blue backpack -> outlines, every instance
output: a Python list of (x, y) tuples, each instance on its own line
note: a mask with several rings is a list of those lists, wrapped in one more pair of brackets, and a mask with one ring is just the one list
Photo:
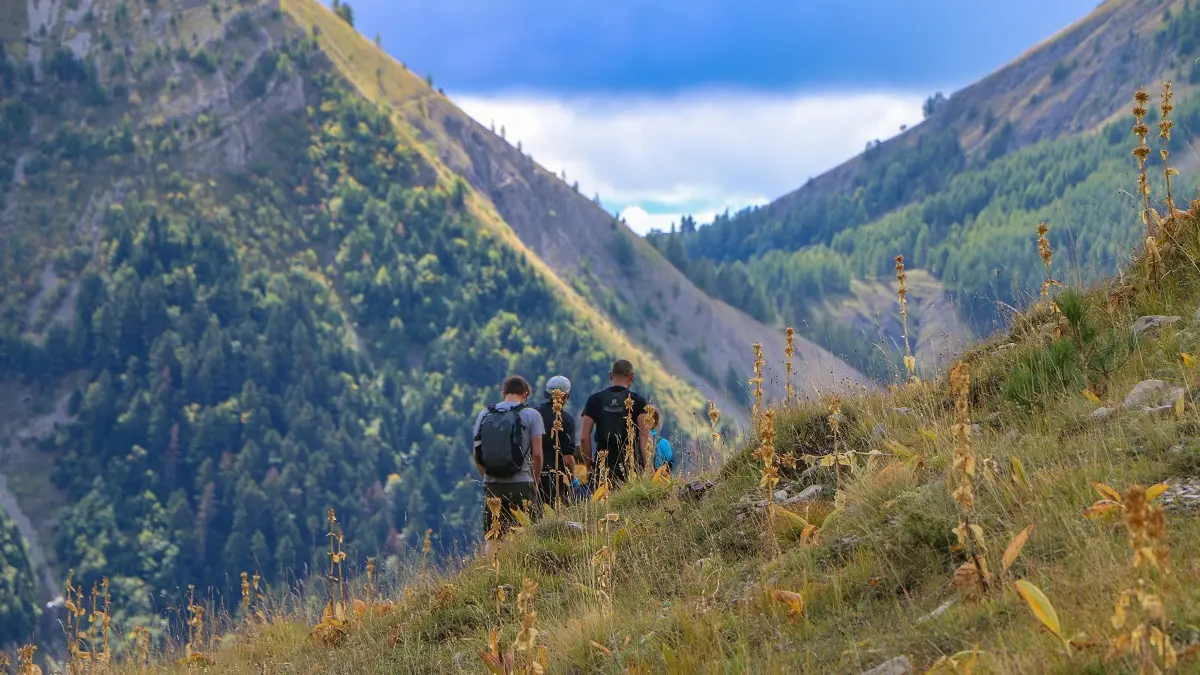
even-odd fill
[(664, 437), (659, 437), (657, 441), (654, 461), (654, 465), (656, 470), (662, 467), (662, 465), (667, 464), (670, 470), (674, 470), (673, 451), (669, 441)]

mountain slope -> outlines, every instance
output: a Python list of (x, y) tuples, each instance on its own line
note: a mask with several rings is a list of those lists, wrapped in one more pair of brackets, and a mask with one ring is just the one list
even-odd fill
[[(0, 470), (47, 554), (34, 556), (39, 578), (72, 580), (86, 589), (106, 576), (122, 600), (115, 622), (165, 631), (164, 607), (177, 603), (190, 583), (233, 598), (237, 571), (260, 572), (271, 585), (286, 584), (316, 566), (327, 509), (335, 508), (356, 558), (378, 553), (382, 568), (400, 566), (431, 529), (437, 555), (448, 555), (479, 533), (479, 490), (469, 458), (469, 419), (512, 371), (537, 381), (554, 371), (568, 373), (581, 391), (599, 388), (614, 357), (631, 358), (638, 366), (639, 384), (680, 432), (701, 434), (694, 416), (716, 397), (734, 422), (741, 416), (727, 396), (701, 396), (675, 351), (662, 360), (621, 329), (616, 301), (602, 311), (564, 281), (509, 226), (489, 199), (459, 177), (399, 114), (371, 103), (342, 51), (386, 58), (316, 3), (83, 0), (58, 3), (0, 0), (5, 23), (0, 75), (0, 395), (32, 391), (31, 402), (6, 412)], [(687, 325), (688, 331), (711, 330), (730, 363), (748, 375), (749, 343), (762, 338), (773, 361), (782, 361), (782, 339), (677, 281), (709, 323)], [(611, 228), (645, 264), (675, 274), (623, 228)], [(25, 415), (42, 415), (54, 423), (32, 433)], [(305, 12), (317, 13), (326, 31), (304, 22)], [(27, 23), (18, 41), (8, 17)], [(806, 346), (809, 363), (824, 355)], [(855, 374), (831, 359), (838, 374)]]
[[(774, 298), (794, 298), (813, 283), (806, 278), (770, 285), (760, 261), (801, 251), (828, 270), (844, 269), (861, 278), (889, 280), (896, 254), (904, 254), (909, 269), (923, 268), (944, 284), (963, 321), (977, 332), (987, 332), (1004, 323), (1011, 307), (1028, 303), (1041, 262), (1026, 232), (1041, 219), (1063, 238), (1056, 275), (1088, 280), (1112, 273), (1134, 244), (1138, 232), (1129, 226), (1136, 190), (1130, 172), (1131, 123), (1124, 117), (1132, 106), (1129, 86), (1145, 85), (1157, 93), (1162, 80), (1174, 80), (1175, 120), (1173, 166), (1181, 170), (1174, 196), (1180, 205), (1193, 195), (1200, 158), (1185, 145), (1197, 128), (1195, 91), (1200, 75), (1195, 59), (1200, 41), (1200, 9), (1188, 0), (1147, 3), (1113, 0), (1003, 68), (948, 98), (930, 98), (926, 121), (889, 140), (869, 144), (865, 152), (768, 205), (717, 219), (711, 226), (685, 228), (682, 234), (686, 268), (699, 269), (698, 261), (712, 261), (724, 268), (744, 263), (754, 285), (777, 291)], [(776, 308), (789, 323), (809, 309), (778, 302)], [(1148, 170), (1160, 176), (1162, 164), (1154, 151)], [(1158, 112), (1155, 96), (1148, 119), (1155, 131)], [(832, 315), (804, 317), (819, 323), (843, 310), (834, 306)], [(1158, 133), (1152, 133), (1151, 146), (1159, 150)]]
[[(672, 372), (685, 374), (688, 382), (740, 418), (737, 406), (745, 406), (741, 391), (731, 390), (729, 373), (738, 373), (743, 384), (754, 363), (750, 344), (760, 340), (773, 371), (783, 359), (783, 333), (726, 304), (709, 298), (622, 224), (503, 139), (476, 122), (399, 63), (379, 52), (364, 36), (356, 33), (315, 0), (283, 0), (282, 6), (302, 24), (334, 37), (331, 55), (364, 95), (392, 107), (429, 145), (429, 150), (450, 172), (462, 176), (531, 251), (582, 296), (588, 307), (602, 312), (661, 360)], [(804, 396), (862, 379), (854, 370), (807, 340), (798, 340), (796, 374)], [(772, 390), (783, 391), (782, 376), (775, 372), (767, 384)]]

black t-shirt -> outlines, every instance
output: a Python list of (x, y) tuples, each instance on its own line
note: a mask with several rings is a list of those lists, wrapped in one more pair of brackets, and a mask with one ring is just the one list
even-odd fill
[(552, 401), (545, 401), (537, 409), (543, 420), (546, 432), (543, 438), (543, 453), (544, 457), (543, 472), (554, 470), (559, 471), (564, 470), (563, 455), (573, 455), (576, 449), (576, 428), (574, 416), (564, 407), (561, 413), (562, 429), (558, 434), (556, 445), (553, 440), (554, 409)]
[(607, 450), (611, 457), (623, 457), (622, 452), (627, 441), (627, 427), (625, 402), (627, 397), (631, 395), (633, 399), (632, 419), (635, 425), (634, 436), (635, 449), (640, 451), (640, 441), (636, 427), (638, 417), (644, 414), (648, 402), (646, 398), (621, 386), (613, 386), (594, 394), (588, 398), (582, 414), (592, 419), (594, 423), (595, 451)]

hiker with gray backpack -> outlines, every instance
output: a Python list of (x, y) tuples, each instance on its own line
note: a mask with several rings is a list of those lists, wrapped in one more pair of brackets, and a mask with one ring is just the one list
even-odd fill
[(485, 498), (499, 498), (501, 502), (501, 531), (507, 531), (517, 524), (512, 509), (529, 512), (532, 518), (540, 511), (536, 482), (542, 471), (543, 456), (542, 443), (545, 430), (541, 414), (537, 410), (526, 405), (531, 392), (530, 386), (524, 378), (515, 375), (507, 378), (502, 385), (503, 401), (486, 407), (477, 417), (474, 427), (474, 460), (483, 482), (485, 495), (483, 524), (485, 533), (492, 527), (492, 515)]

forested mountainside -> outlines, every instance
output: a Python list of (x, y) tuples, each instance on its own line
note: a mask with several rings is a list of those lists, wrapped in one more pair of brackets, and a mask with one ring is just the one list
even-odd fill
[[(321, 560), (327, 509), (336, 509), (353, 555), (397, 562), (432, 529), (436, 558), (478, 535), (478, 490), (469, 461), (469, 418), (511, 371), (539, 380), (553, 371), (568, 373), (580, 391), (599, 387), (614, 356), (632, 357), (643, 388), (681, 432), (715, 394), (701, 394), (705, 349), (725, 354), (712, 362), (748, 375), (751, 340), (768, 341), (773, 362), (782, 356), (782, 338), (744, 328), (741, 313), (706, 297), (622, 226), (589, 212), (604, 234), (594, 239), (646, 287), (606, 300), (584, 271), (565, 282), (500, 210), (442, 155), (449, 148), (419, 134), (395, 108), (372, 100), (360, 78), (365, 57), (380, 89), (394, 84), (383, 73), (402, 69), (314, 1), (201, 3), (160, 0), (1, 1), (0, 39), (0, 389), (32, 391), (0, 419), (0, 474), (21, 466), (8, 485), (14, 508), (25, 508), (41, 548), (32, 555), (84, 588), (110, 578), (118, 623), (164, 628), (163, 608), (181, 605), (188, 584), (233, 594), (238, 572), (261, 572), (272, 585), (306, 575)], [(623, 328), (657, 312), (663, 324), (686, 309), (707, 323), (680, 325), (668, 351)], [(828, 386), (856, 372), (806, 343), (799, 375)], [(574, 210), (588, 200), (555, 186), (548, 203), (566, 205), (560, 215), (519, 220), (577, 235)], [(22, 636), (33, 630), (25, 603), (39, 573), (0, 596)], [(419, 93), (411, 115), (430, 108), (437, 94), (411, 76)], [(5, 544), (4, 570), (27, 567)], [(34, 433), (28, 420), (57, 420)], [(592, 271), (612, 288), (611, 270)], [(528, 176), (545, 174), (526, 159)], [(476, 147), (473, 167), (488, 158)]]
[[(966, 325), (976, 333), (990, 332), (1009, 314), (998, 302), (1018, 307), (1038, 285), (1034, 272), (1041, 264), (1027, 230), (1042, 220), (1068, 239), (1069, 274), (1085, 281), (1113, 273), (1134, 242), (1137, 229), (1127, 226), (1136, 212), (1134, 179), (1125, 169), (1129, 154), (1131, 87), (1173, 81), (1176, 96), (1175, 165), (1187, 178), (1200, 164), (1187, 144), (1200, 122), (1200, 103), (1192, 94), (1200, 80), (1200, 3), (1186, 0), (1147, 2), (1109, 0), (1083, 19), (991, 75), (947, 98), (937, 94), (926, 102), (926, 121), (890, 140), (870, 143), (864, 153), (766, 206), (720, 217), (705, 227), (685, 219), (676, 235), (658, 239), (665, 256), (712, 294), (762, 298), (746, 305), (763, 320), (822, 323), (819, 303), (796, 302), (794, 298), (861, 301), (851, 292), (851, 278), (889, 280), (896, 255), (904, 254), (908, 268), (923, 268), (944, 284)], [(1178, 180), (1177, 201), (1195, 198), (1194, 182)], [(836, 335), (825, 342), (840, 353), (853, 348)], [(1161, 172), (1161, 162), (1155, 152), (1149, 170)], [(708, 282), (711, 278), (740, 279), (738, 284)], [(1156, 109), (1147, 120), (1154, 128)]]
[[(519, 142), (468, 117), (427, 81), (378, 50), (374, 44), (312, 0), (282, 0), (287, 12), (311, 30), (315, 27), (329, 37), (326, 51), (363, 95), (392, 109), (410, 126), (447, 170), (461, 176), (475, 191), (489, 212), (542, 260), (554, 274), (572, 287), (590, 308), (603, 313), (657, 357), (672, 373), (678, 373), (709, 397), (726, 406), (745, 406), (746, 374), (752, 370), (754, 357), (747, 345), (760, 340), (770, 364), (782, 363), (784, 346), (783, 332), (751, 315), (740, 298), (707, 294), (604, 209), (524, 153)], [(859, 374), (810, 341), (796, 339), (797, 376), (807, 396), (842, 382), (860, 379)], [(766, 381), (771, 393), (783, 392), (783, 375), (774, 364)]]

